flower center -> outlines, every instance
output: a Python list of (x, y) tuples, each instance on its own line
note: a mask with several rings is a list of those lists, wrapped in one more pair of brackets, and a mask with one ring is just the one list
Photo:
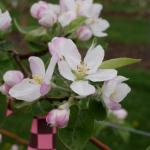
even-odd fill
[(38, 84), (42, 84), (43, 82), (43, 78), (39, 75), (35, 75), (32, 77), (34, 81)]
[(78, 80), (79, 79), (83, 79), (87, 73), (87, 72), (89, 69), (86, 64), (85, 65), (82, 61), (78, 66), (77, 64), (77, 69), (75, 70), (75, 74)]

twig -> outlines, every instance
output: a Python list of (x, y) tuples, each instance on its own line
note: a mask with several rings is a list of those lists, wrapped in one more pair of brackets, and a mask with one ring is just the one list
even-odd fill
[(103, 143), (95, 137), (91, 137), (90, 142), (97, 146), (98, 147), (102, 150), (111, 150), (111, 148), (107, 146), (107, 145)]
[[(42, 51), (35, 52), (23, 53), (25, 54), (17, 53), (18, 52), (14, 53), (14, 52), (12, 53), (21, 59), (26, 59), (30, 57), (31, 56), (41, 56), (46, 54), (47, 52), (48, 54), (48, 50), (44, 50)], [(12, 51), (11, 50), (11, 52), (12, 52)]]
[(14, 140), (18, 143), (23, 145), (27, 145), (28, 143), (28, 141), (11, 132), (4, 129), (0, 128), (0, 132), (1, 134), (10, 138)]

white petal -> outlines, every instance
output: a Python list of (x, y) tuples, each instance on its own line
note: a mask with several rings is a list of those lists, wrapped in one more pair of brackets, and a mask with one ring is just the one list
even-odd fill
[(43, 62), (39, 57), (31, 56), (29, 59), (30, 67), (32, 72), (32, 76), (37, 75), (43, 78), (44, 78), (45, 74), (45, 67)]
[(111, 97), (113, 101), (118, 102), (122, 101), (128, 94), (131, 90), (131, 89), (127, 84), (123, 83), (122, 83), (118, 85), (113, 96)]
[(50, 80), (52, 79), (52, 76), (54, 72), (57, 61), (57, 58), (54, 56), (52, 56), (52, 57), (49, 64), (47, 69), (46, 72), (44, 80), (46, 84), (50, 84)]
[(94, 4), (93, 4), (91, 12), (91, 17), (99, 17), (100, 14), (103, 8), (104, 7), (100, 4), (96, 3)]
[(87, 96), (95, 93), (96, 89), (95, 91), (95, 87), (89, 84), (88, 81), (76, 81), (72, 83), (70, 87), (71, 87), (72, 90), (76, 93), (81, 96)]
[(63, 13), (59, 16), (58, 20), (62, 27), (64, 27), (70, 24), (76, 17), (76, 13), (73, 11), (70, 11)]
[(91, 17), (89, 16), (91, 16), (91, 12), (92, 4), (93, 0), (84, 0), (80, 1), (77, 1), (77, 8), (78, 6), (77, 10), (80, 12), (77, 12), (79, 16)]
[(49, 3), (48, 4), (48, 8), (54, 12), (54, 13), (59, 14), (60, 12), (60, 6), (58, 5), (53, 4)]
[(114, 69), (102, 69), (98, 70), (95, 74), (91, 74), (87, 76), (86, 75), (86, 79), (88, 79), (94, 82), (101, 81), (105, 81), (110, 80), (116, 77), (117, 75), (117, 71)]
[(62, 12), (65, 12), (70, 10), (75, 11), (75, 0), (60, 0), (60, 7)]
[(94, 21), (89, 25), (94, 35), (98, 37), (102, 37), (108, 35), (102, 32), (104, 31), (110, 26), (108, 21), (104, 19), (100, 18), (98, 19), (94, 19)]
[(58, 62), (58, 68), (61, 75), (65, 78), (69, 80), (74, 81), (75, 80), (75, 76), (72, 72), (70, 67), (67, 63), (66, 61), (62, 60)]
[(84, 63), (88, 65), (87, 66), (90, 70), (89, 69), (88, 74), (95, 73), (100, 65), (101, 65), (102, 62), (104, 57), (104, 50), (100, 45), (92, 49), (89, 49), (84, 59)]
[(72, 40), (62, 37), (55, 37), (52, 41), (52, 42), (47, 45), (49, 45), (49, 49), (52, 55), (54, 55), (54, 54), (58, 56), (58, 57), (62, 59), (64, 57), (72, 69), (76, 69), (77, 65), (80, 64), (81, 60), (81, 56), (76, 46)]
[(24, 79), (23, 81), (18, 84), (14, 86), (10, 89), (9, 94), (12, 95), (10, 96), (19, 100), (23, 100), (29, 102), (31, 102), (38, 99), (38, 97), (39, 99), (41, 95), (40, 90), (40, 84), (38, 84), (34, 83), (34, 81), (30, 79)]

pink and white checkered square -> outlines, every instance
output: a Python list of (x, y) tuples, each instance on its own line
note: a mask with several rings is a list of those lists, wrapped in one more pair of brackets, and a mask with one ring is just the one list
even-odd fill
[(47, 125), (46, 120), (45, 118), (34, 118), (32, 122), (31, 133), (30, 139), (29, 143), (28, 148), (27, 150), (56, 150), (55, 143), (56, 128), (52, 128)]

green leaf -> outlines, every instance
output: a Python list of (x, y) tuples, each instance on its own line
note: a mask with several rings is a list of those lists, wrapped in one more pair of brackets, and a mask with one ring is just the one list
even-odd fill
[(42, 27), (37, 27), (39, 28), (36, 28), (27, 32), (25, 38), (29, 41), (33, 41), (38, 39), (38, 40), (42, 41), (46, 41), (50, 40), (48, 34), (47, 35), (47, 30), (46, 29)]
[(71, 22), (69, 25), (64, 28), (64, 34), (66, 35), (72, 33), (78, 29), (79, 27), (85, 23), (86, 18), (82, 16), (79, 17)]
[(103, 106), (101, 102), (96, 101), (92, 99), (91, 100), (89, 104), (89, 107), (90, 115), (92, 115), (95, 120), (99, 121), (100, 120), (104, 120), (106, 117), (106, 110)]
[(77, 106), (73, 106), (71, 109), (71, 114), (70, 121), (68, 127), (63, 129), (59, 129), (58, 134), (59, 139), (61, 142), (66, 148), (66, 149), (73, 150), (82, 150), (86, 145), (89, 139), (92, 135), (94, 130), (94, 122), (93, 118), (88, 110), (79, 110)]
[(100, 68), (103, 69), (114, 69), (122, 67), (133, 64), (137, 63), (141, 61), (141, 59), (137, 59), (127, 58), (115, 58), (117, 59), (112, 59), (104, 61), (101, 65)]

